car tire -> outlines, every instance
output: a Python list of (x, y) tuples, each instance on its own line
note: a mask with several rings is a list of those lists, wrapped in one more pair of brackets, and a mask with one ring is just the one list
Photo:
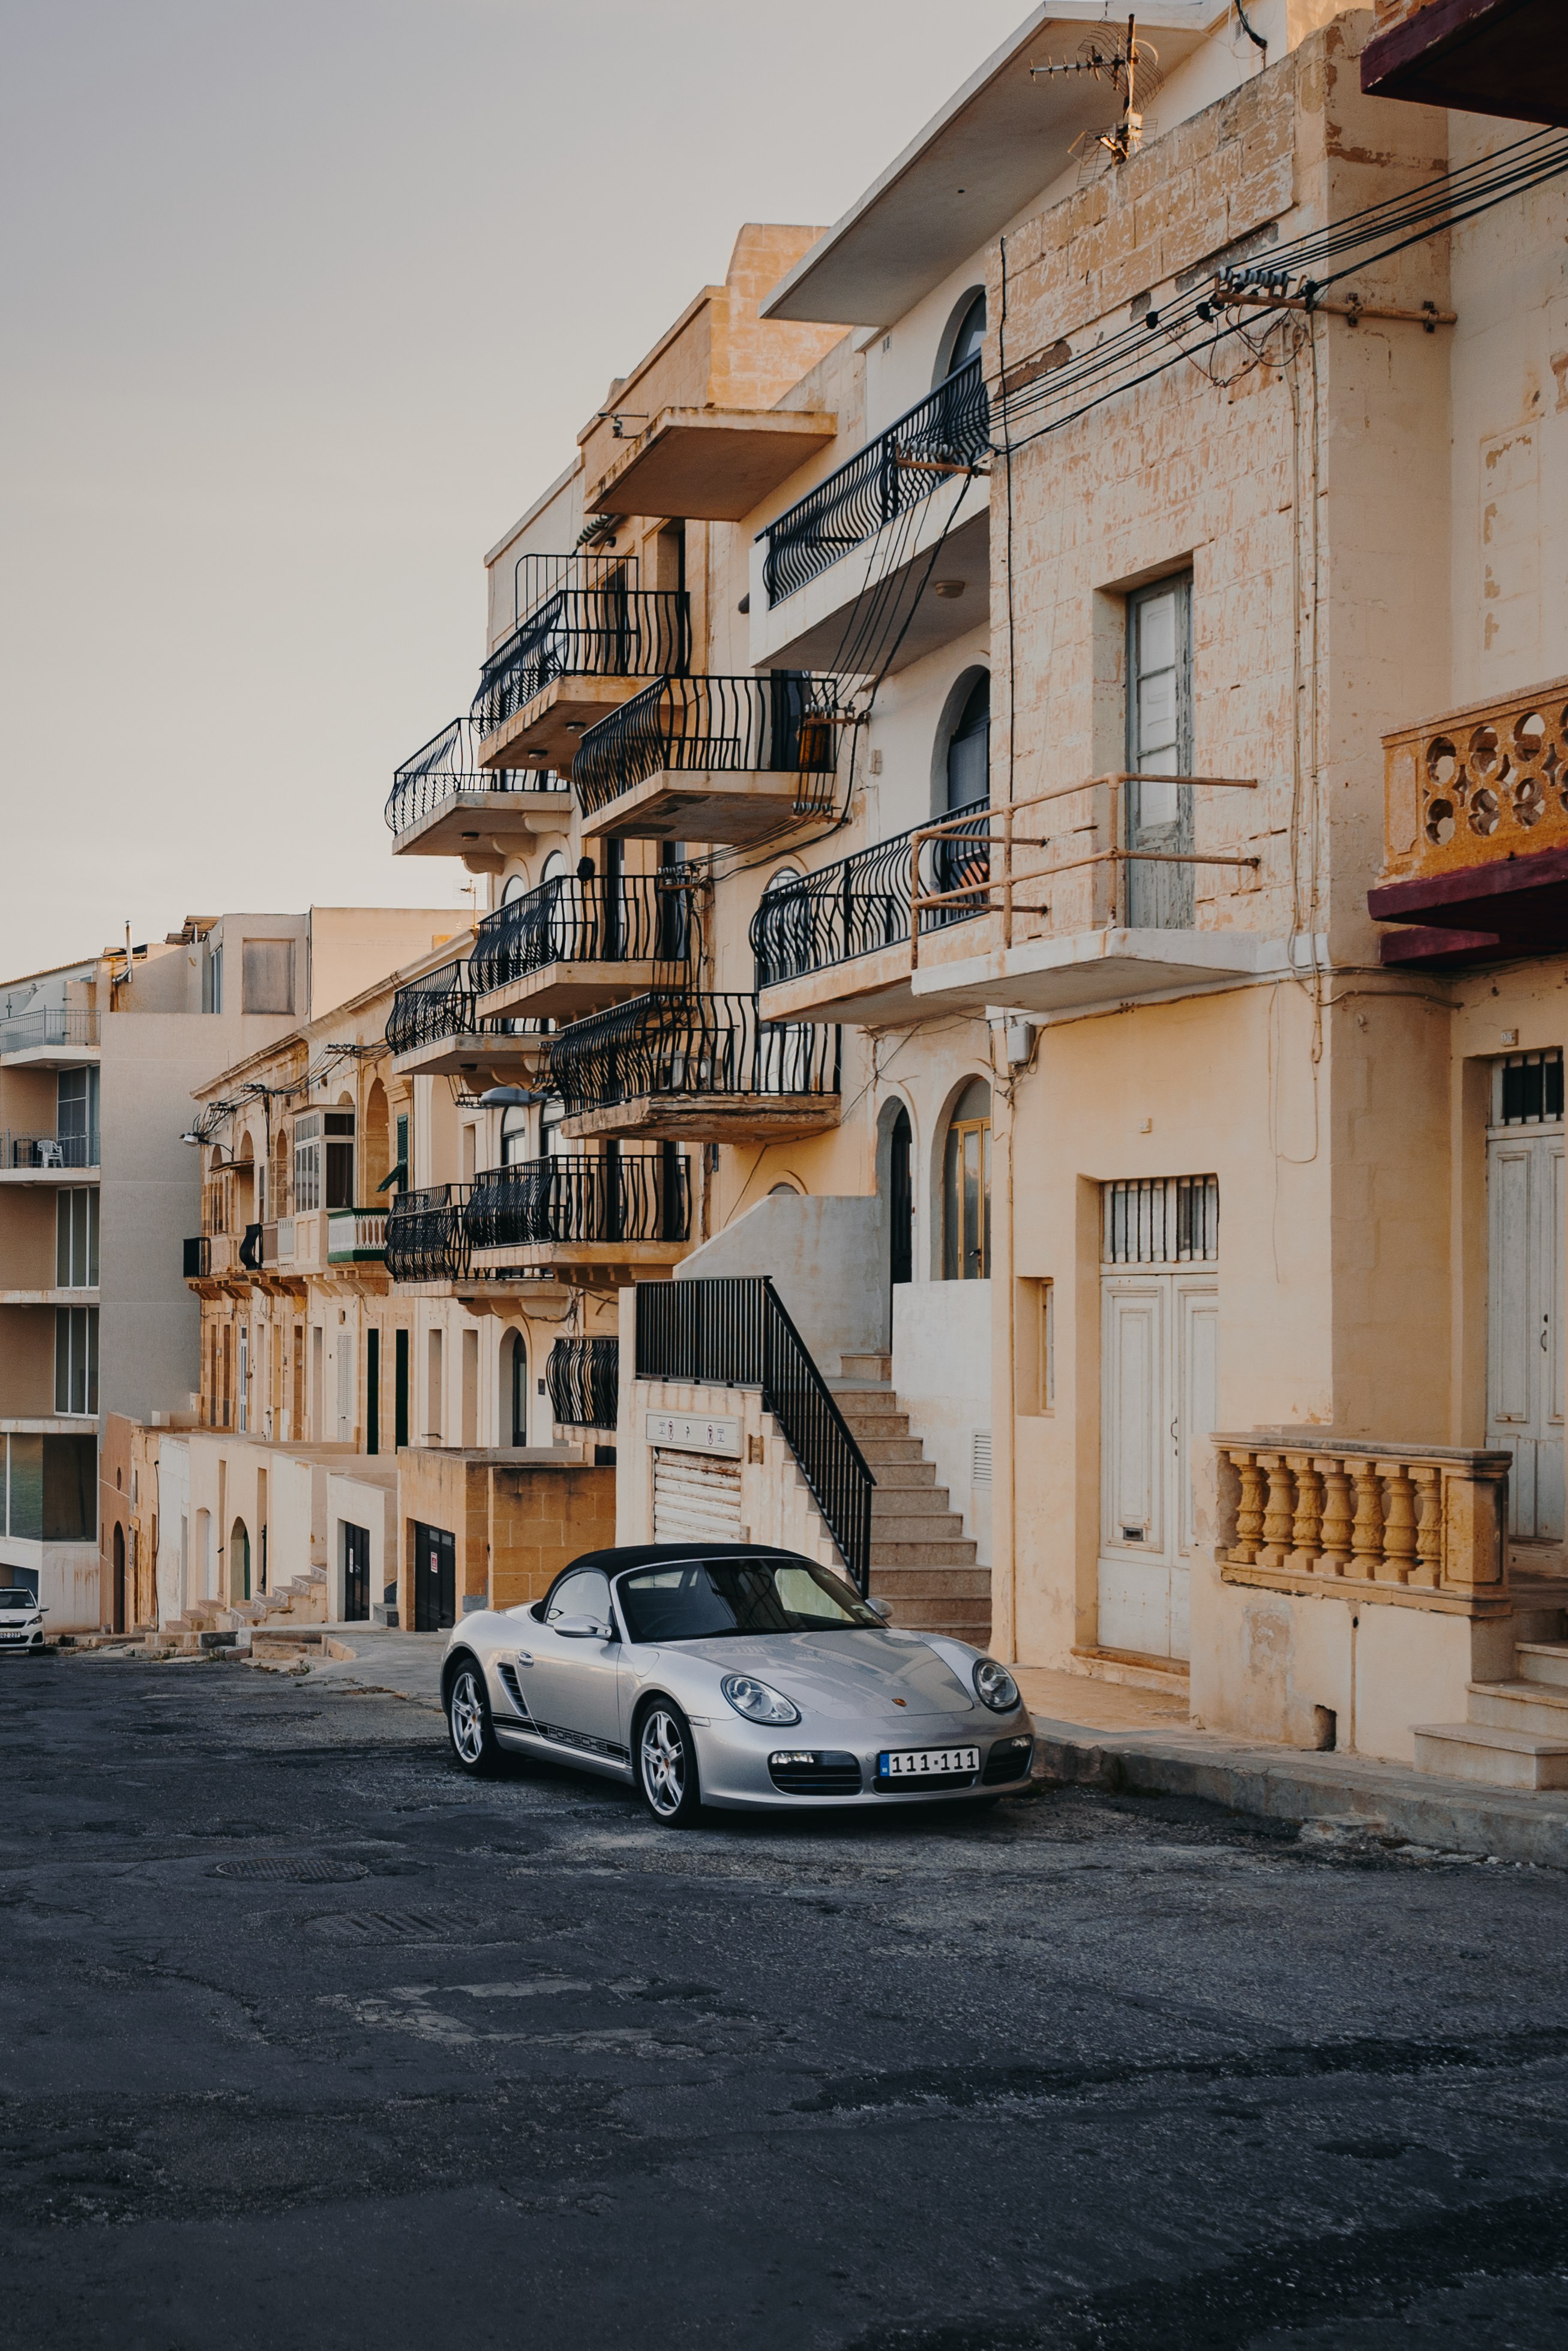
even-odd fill
[(697, 1824), (703, 1810), (695, 1740), (687, 1719), (673, 1701), (656, 1698), (640, 1709), (633, 1730), (633, 1765), (635, 1780), (646, 1809), (661, 1827), (689, 1828)]
[(454, 1670), (446, 1689), (445, 1710), (452, 1751), (459, 1767), (472, 1777), (492, 1777), (500, 1767), (501, 1758), (482, 1669), (473, 1658), (465, 1658)]

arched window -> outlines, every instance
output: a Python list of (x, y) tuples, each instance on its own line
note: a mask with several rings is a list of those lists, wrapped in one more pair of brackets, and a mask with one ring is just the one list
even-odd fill
[(908, 1284), (913, 1279), (914, 1206), (912, 1126), (907, 1109), (899, 1104), (890, 1129), (888, 1164), (889, 1273), (890, 1285)]
[(951, 1113), (945, 1149), (944, 1176), (944, 1279), (988, 1279), (990, 1247), (990, 1166), (991, 1094), (986, 1081), (976, 1079), (965, 1088)]
[(946, 807), (949, 812), (988, 799), (988, 764), (991, 682), (988, 671), (974, 674), (966, 696), (953, 722), (946, 751)]
[(528, 885), (526, 873), (515, 872), (507, 878), (502, 892), (500, 904), (505, 906), (527, 893)]
[(509, 1361), (504, 1366), (504, 1393), (507, 1432), (505, 1441), (512, 1447), (526, 1447), (528, 1443), (528, 1363), (526, 1339), (521, 1332), (509, 1333), (506, 1344)]
[(974, 288), (962, 297), (951, 315), (938, 350), (937, 365), (933, 379), (934, 388), (978, 355), (982, 349), (987, 327), (986, 294), (983, 288)]
[(570, 870), (566, 853), (558, 850), (550, 853), (546, 859), (541, 873), (541, 883), (548, 883), (565, 877)]
[(501, 1113), (501, 1164), (503, 1167), (518, 1167), (528, 1155), (528, 1115), (527, 1111), (515, 1107)]
[(570, 1151), (571, 1144), (561, 1137), (560, 1129), (565, 1114), (564, 1102), (559, 1095), (550, 1095), (543, 1102), (540, 1115), (540, 1139), (542, 1154), (547, 1156)]

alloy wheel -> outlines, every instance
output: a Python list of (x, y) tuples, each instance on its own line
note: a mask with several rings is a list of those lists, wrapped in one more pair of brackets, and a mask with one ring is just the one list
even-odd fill
[(483, 1701), (472, 1669), (465, 1668), (457, 1677), (453, 1687), (449, 1702), (449, 1722), (454, 1747), (460, 1760), (469, 1765), (478, 1764), (484, 1754), (485, 1734)]
[(671, 1818), (679, 1811), (686, 1789), (686, 1750), (680, 1728), (669, 1711), (654, 1708), (644, 1720), (640, 1740), (640, 1764), (644, 1790), (651, 1808), (662, 1818)]

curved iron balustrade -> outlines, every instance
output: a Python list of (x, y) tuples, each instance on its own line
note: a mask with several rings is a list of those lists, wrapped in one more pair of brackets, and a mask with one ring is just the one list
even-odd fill
[(619, 1402), (619, 1342), (615, 1336), (580, 1337), (557, 1339), (547, 1360), (545, 1377), (556, 1425), (612, 1430), (617, 1426)]
[(636, 1378), (760, 1389), (764, 1409), (775, 1415), (840, 1550), (847, 1569), (862, 1594), (869, 1589), (872, 1492), (876, 1481), (838, 1405), (772, 1284), (770, 1276), (707, 1279), (638, 1284), (636, 1299)]
[(441, 1281), (465, 1279), (469, 1272), (469, 1247), (464, 1222), (464, 1211), (470, 1187), (461, 1184), (446, 1184), (421, 1191), (400, 1193), (392, 1198), (387, 1211), (385, 1259), (389, 1276), (393, 1282)]
[(465, 1214), (466, 1238), (472, 1249), (537, 1247), (566, 1243), (685, 1242), (691, 1237), (689, 1159), (664, 1147), (634, 1152), (612, 1147), (601, 1156), (558, 1155), (482, 1173), (472, 1184)]
[(410, 830), (443, 804), (465, 792), (523, 792), (560, 791), (567, 787), (552, 771), (528, 768), (485, 770), (476, 757), (478, 736), (472, 717), (465, 715), (455, 719), (395, 771), (393, 785), (384, 810), (385, 822), (396, 837)]
[(837, 1095), (841, 1088), (840, 1029), (806, 1023), (767, 1023), (760, 1019), (755, 997), (737, 993), (674, 994), (653, 992), (578, 1020), (558, 1032), (548, 1048), (549, 1081), (559, 1090), (568, 1116), (653, 1095), (688, 1097)]
[(691, 642), (689, 599), (685, 590), (645, 590), (605, 586), (559, 589), (526, 618), (485, 663), (471, 714), (477, 734), (486, 737), (505, 724), (556, 678), (562, 675), (645, 676), (651, 678), (685, 672), (689, 666)]
[[(915, 827), (834, 863), (782, 884), (765, 895), (748, 929), (760, 989), (904, 942), (911, 936), (912, 847)], [(973, 839), (967, 831), (920, 843), (920, 881), (923, 891), (955, 892), (974, 888), (974, 904), (958, 901), (922, 915), (922, 935), (987, 912), (989, 874), (989, 799), (980, 799), (951, 812), (955, 818), (973, 818)]]
[(689, 885), (656, 872), (641, 875), (559, 876), (500, 907), (479, 923), (468, 963), (474, 986), (482, 994), (558, 962), (649, 961), (668, 966), (668, 983), (677, 985), (696, 946)]
[(978, 354), (758, 534), (766, 541), (764, 580), (769, 606), (777, 605), (870, 538), (896, 516), (920, 502), (953, 475), (976, 465), (990, 450), (988, 400)]
[(502, 1035), (546, 1036), (555, 1029), (553, 1020), (527, 1018), (483, 1019), (476, 1014), (477, 993), (468, 964), (459, 959), (396, 991), (385, 1031), (387, 1045), (394, 1056), (458, 1037), (472, 1036), (477, 1040)]
[(802, 779), (798, 803), (807, 813), (831, 802), (841, 715), (834, 700), (835, 679), (779, 670), (762, 676), (703, 674), (663, 678), (585, 732), (572, 764), (572, 781), (582, 814), (592, 815), (648, 778), (663, 771), (722, 773), (794, 772)]

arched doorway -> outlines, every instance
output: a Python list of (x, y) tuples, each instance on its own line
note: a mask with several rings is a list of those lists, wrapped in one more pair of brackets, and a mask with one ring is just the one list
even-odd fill
[(126, 1549), (124, 1526), (117, 1520), (113, 1528), (112, 1558), (111, 1628), (116, 1634), (125, 1631), (125, 1585)]
[(985, 1080), (974, 1079), (964, 1089), (951, 1112), (944, 1149), (943, 1201), (943, 1277), (947, 1280), (988, 1280), (990, 1269), (990, 1173), (991, 1091)]
[(243, 1520), (236, 1518), (232, 1526), (228, 1552), (228, 1563), (231, 1603), (248, 1602), (251, 1597), (251, 1569), (248, 1531)]
[(910, 1113), (903, 1102), (895, 1098), (883, 1104), (878, 1121), (876, 1160), (876, 1187), (881, 1207), (881, 1242), (885, 1277), (887, 1339), (891, 1345), (894, 1290), (914, 1279), (914, 1139)]
[(508, 1332), (503, 1342), (501, 1390), (503, 1421), (502, 1442), (512, 1447), (526, 1447), (528, 1441), (528, 1360), (526, 1338), (522, 1331)]

